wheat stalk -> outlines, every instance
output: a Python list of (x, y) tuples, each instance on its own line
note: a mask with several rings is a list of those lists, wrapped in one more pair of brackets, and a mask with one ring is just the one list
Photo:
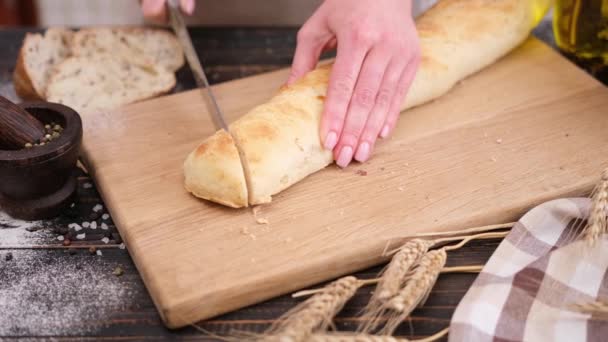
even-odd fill
[(608, 232), (608, 168), (602, 174), (600, 182), (597, 186), (592, 197), (592, 204), (587, 226), (583, 233), (585, 240), (592, 244), (593, 244), (604, 234)]
[(443, 248), (438, 250), (433, 250), (424, 255), (414, 273), (405, 286), (400, 290), (398, 294), (387, 302), (387, 306), (392, 312), (387, 319), (381, 334), (391, 335), (404, 319), (418, 306), (424, 303), (436, 281), (447, 259), (447, 251)]
[(310, 339), (311, 342), (430, 342), (435, 341), (447, 335), (449, 328), (446, 328), (431, 336), (422, 339), (414, 340), (410, 340), (403, 338), (399, 338), (391, 336), (347, 333), (318, 334), (312, 335)]
[(409, 241), (401, 247), (399, 251), (395, 254), (385, 271), (381, 273), (380, 280), (377, 287), (372, 301), (377, 300), (381, 301), (392, 297), (396, 295), (404, 282), (405, 276), (408, 272), (420, 259), (435, 242), (427, 240), (415, 239)]
[(572, 309), (579, 312), (584, 313), (596, 315), (608, 315), (608, 302), (602, 301), (593, 301), (595, 302), (590, 302), (579, 304), (572, 305)]
[[(469, 265), (467, 266), (459, 266), (445, 267), (441, 270), (440, 274), (447, 273), (480, 273), (485, 265)], [(291, 295), (292, 298), (297, 298), (309, 296), (323, 291), (323, 288), (312, 288), (314, 289), (303, 290), (296, 292)], [(361, 288), (363, 286), (378, 284), (381, 278), (373, 278), (371, 279), (359, 279), (360, 284)], [(411, 271), (406, 274), (405, 279), (407, 281), (414, 271)]]
[(412, 239), (400, 247), (384, 271), (380, 274), (377, 282), (378, 284), (371, 299), (363, 310), (361, 315), (368, 323), (363, 326), (361, 332), (368, 332), (372, 330), (377, 326), (380, 317), (386, 308), (386, 301), (397, 294), (405, 282), (411, 270), (433, 244), (433, 240)]
[(348, 276), (339, 279), (326, 286), (322, 291), (311, 297), (282, 316), (277, 323), (270, 328), (262, 339), (264, 341), (276, 340), (276, 336), (280, 336), (282, 341), (307, 341), (313, 332), (326, 330), (330, 325), (334, 316), (341, 310), (344, 305), (355, 293), (361, 285), (359, 280), (352, 276)]

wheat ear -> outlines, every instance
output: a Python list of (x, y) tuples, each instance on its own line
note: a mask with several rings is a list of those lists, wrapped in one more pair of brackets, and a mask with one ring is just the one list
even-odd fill
[(362, 311), (360, 315), (367, 323), (362, 328), (361, 332), (368, 332), (376, 328), (379, 319), (386, 307), (386, 301), (397, 294), (405, 282), (411, 269), (421, 258), (433, 244), (432, 240), (413, 239), (401, 246), (388, 265), (383, 272), (379, 275), (378, 284), (371, 299)]
[(590, 244), (594, 244), (602, 235), (608, 232), (608, 168), (602, 174), (600, 182), (597, 186), (592, 197), (592, 204), (587, 226), (583, 232), (584, 237)]
[(288, 341), (292, 342), (301, 341), (307, 341), (314, 331), (325, 331), (331, 324), (333, 317), (341, 310), (344, 305), (355, 293), (361, 285), (360, 281), (356, 278), (352, 276), (347, 276), (339, 279), (326, 286), (321, 292), (314, 295), (285, 314), (265, 333), (266, 337), (261, 340), (267, 341), (276, 340), (276, 336), (281, 336), (280, 341)]
[(441, 270), (445, 264), (447, 259), (446, 249), (442, 248), (441, 249), (429, 251), (421, 259), (419, 264), (414, 273), (405, 286), (400, 290), (398, 294), (387, 302), (387, 306), (392, 312), (389, 314), (381, 333), (385, 335), (391, 335), (394, 331), (409, 314), (427, 298), (439, 275)]
[(579, 312), (584, 313), (603, 316), (608, 315), (608, 302), (604, 301), (596, 301), (592, 302), (585, 303), (579, 304), (572, 305), (572, 309)]
[(321, 334), (315, 334), (310, 339), (311, 342), (433, 342), (447, 335), (449, 328), (446, 328), (431, 336), (425, 338), (414, 340), (410, 340), (403, 338), (399, 338), (391, 336), (370, 335), (366, 334), (343, 333)]

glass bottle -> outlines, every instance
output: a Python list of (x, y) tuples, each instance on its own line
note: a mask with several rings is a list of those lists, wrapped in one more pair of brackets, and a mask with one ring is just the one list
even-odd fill
[(580, 59), (598, 60), (608, 65), (608, 0), (555, 0), (554, 13), (554, 20), (553, 20), (556, 43), (561, 50)]

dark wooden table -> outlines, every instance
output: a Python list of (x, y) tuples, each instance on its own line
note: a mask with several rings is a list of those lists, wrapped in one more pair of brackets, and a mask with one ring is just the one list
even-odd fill
[[(103, 203), (90, 178), (82, 170), (79, 180), (79, 199), (75, 206), (57, 219), (32, 223), (13, 221), (0, 214), (0, 339), (25, 338), (29, 339), (106, 340), (213, 340), (194, 327), (171, 331), (164, 327), (146, 289), (126, 250), (121, 248), (121, 238), (110, 218), (104, 218), (105, 209), (98, 206)], [(192, 30), (193, 41), (209, 74), (212, 84), (289, 66), (295, 45), (295, 29), (287, 28), (259, 29), (207, 29), (197, 28)], [(416, 310), (409, 321), (398, 330), (397, 335), (415, 338), (431, 335), (448, 326), (453, 311), (475, 278), (474, 274), (450, 274), (441, 276), (424, 308)], [(196, 326), (216, 334), (225, 334), (234, 329), (260, 333), (283, 313), (301, 301), (286, 295), (278, 298), (200, 323)], [(10, 80), (19, 46), (27, 29), (0, 30), (0, 94), (17, 100)], [(500, 242), (495, 240), (472, 243), (461, 250), (450, 253), (448, 265), (477, 265), (485, 263)], [(371, 288), (364, 288), (348, 304), (335, 321), (339, 330), (353, 330), (356, 326), (358, 313), (368, 300)], [(175, 92), (193, 88), (194, 83), (188, 69), (184, 68), (178, 74), (179, 83)], [(550, 23), (546, 20), (535, 32), (536, 36), (553, 45)], [(356, 274), (362, 278), (372, 278), (379, 272), (380, 266)], [(604, 82), (608, 84), (608, 77), (596, 68), (583, 65)], [(78, 231), (70, 224), (89, 222), (89, 227)], [(62, 234), (73, 240), (68, 247), (57, 239)], [(89, 251), (90, 246), (96, 246), (97, 251)], [(91, 224), (94, 220), (97, 227), (92, 229)]]

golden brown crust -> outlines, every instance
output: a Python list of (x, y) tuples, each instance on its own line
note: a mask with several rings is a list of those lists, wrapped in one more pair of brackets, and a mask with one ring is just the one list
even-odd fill
[(184, 164), (185, 189), (197, 197), (235, 208), (248, 207), (248, 201), (247, 188), (237, 149), (231, 136), (226, 131), (221, 130), (204, 141), (188, 156)]
[(25, 48), (29, 39), (31, 39), (32, 35), (31, 33), (27, 33), (24, 39), (17, 58), (15, 69), (13, 73), (13, 84), (17, 95), (23, 99), (30, 100), (43, 100), (43, 94), (39, 94), (36, 90), (30, 77), (25, 63)]

